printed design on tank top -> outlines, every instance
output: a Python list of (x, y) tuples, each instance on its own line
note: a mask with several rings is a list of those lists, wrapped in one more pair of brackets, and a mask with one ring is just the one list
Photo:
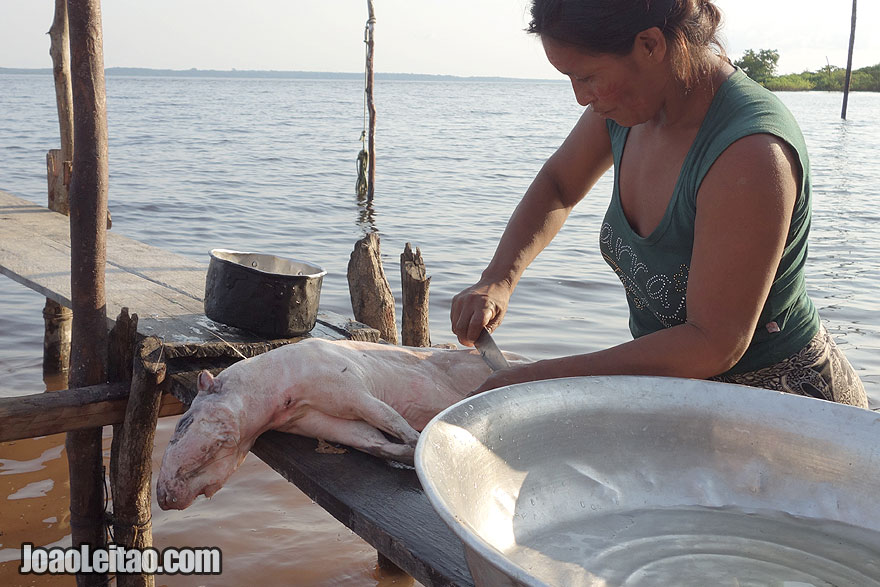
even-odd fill
[(648, 266), (640, 260), (635, 250), (620, 237), (615, 237), (614, 230), (610, 223), (604, 222), (600, 234), (600, 249), (605, 260), (612, 268), (621, 280), (627, 295), (639, 311), (649, 310), (666, 328), (686, 322), (686, 296), (689, 266), (682, 264), (672, 276), (652, 273)]

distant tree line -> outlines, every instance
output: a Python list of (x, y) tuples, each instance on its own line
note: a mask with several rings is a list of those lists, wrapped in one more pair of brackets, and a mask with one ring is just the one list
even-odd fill
[[(742, 58), (733, 62), (738, 66), (751, 78), (773, 91), (843, 91), (846, 69), (829, 64), (816, 71), (806, 71), (802, 73), (777, 76), (776, 71), (779, 58), (778, 50), (764, 49), (757, 51), (749, 49), (743, 54)], [(867, 91), (880, 92), (880, 64), (859, 69), (852, 72), (850, 91)]]

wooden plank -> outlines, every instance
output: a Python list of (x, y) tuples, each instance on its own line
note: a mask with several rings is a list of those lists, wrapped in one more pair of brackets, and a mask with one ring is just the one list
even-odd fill
[[(209, 320), (204, 314), (203, 301), (207, 263), (202, 263), (110, 232), (107, 236), (106, 296), (108, 317), (116, 317), (124, 306), (139, 316), (138, 332), (142, 336), (156, 335), (171, 343), (194, 343), (226, 341), (233, 345), (263, 343), (264, 339), (244, 331)], [(0, 190), (0, 272), (66, 307), (70, 307), (70, 236), (68, 219), (43, 207)], [(331, 312), (320, 312), (316, 327), (308, 336), (339, 339), (340, 332), (359, 340), (378, 340), (378, 331)]]
[(352, 449), (343, 455), (316, 453), (317, 442), (313, 439), (273, 431), (262, 434), (251, 451), (300, 489), (337, 519), (351, 529), (402, 569), (426, 586), (474, 585), (467, 566), (461, 541), (444, 523), (429, 502), (421, 487), (414, 469), (396, 467), (382, 460)]
[[(110, 383), (67, 390), (60, 392), (50, 392), (31, 395), (0, 398), (0, 442), (4, 442), (77, 430), (99, 427), (123, 422), (129, 391), (128, 383)], [(187, 407), (169, 393), (162, 397), (160, 416), (183, 414)]]

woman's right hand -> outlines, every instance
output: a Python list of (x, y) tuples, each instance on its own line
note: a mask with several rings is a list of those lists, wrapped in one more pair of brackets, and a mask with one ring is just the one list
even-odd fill
[(492, 332), (501, 322), (506, 311), (512, 291), (512, 286), (506, 282), (489, 282), (481, 280), (453, 297), (450, 316), (451, 320), (452, 330), (457, 336), (460, 343), (466, 346), (473, 346), (483, 327)]

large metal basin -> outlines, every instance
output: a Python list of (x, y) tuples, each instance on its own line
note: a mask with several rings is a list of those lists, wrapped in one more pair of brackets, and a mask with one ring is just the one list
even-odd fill
[(416, 468), (427, 496), (446, 523), (461, 537), (475, 582), (479, 585), (659, 585), (811, 585), (880, 586), (880, 415), (867, 410), (747, 387), (702, 381), (654, 377), (619, 376), (560, 379), (500, 388), (460, 402), (435, 417), (422, 432), (416, 452)]

